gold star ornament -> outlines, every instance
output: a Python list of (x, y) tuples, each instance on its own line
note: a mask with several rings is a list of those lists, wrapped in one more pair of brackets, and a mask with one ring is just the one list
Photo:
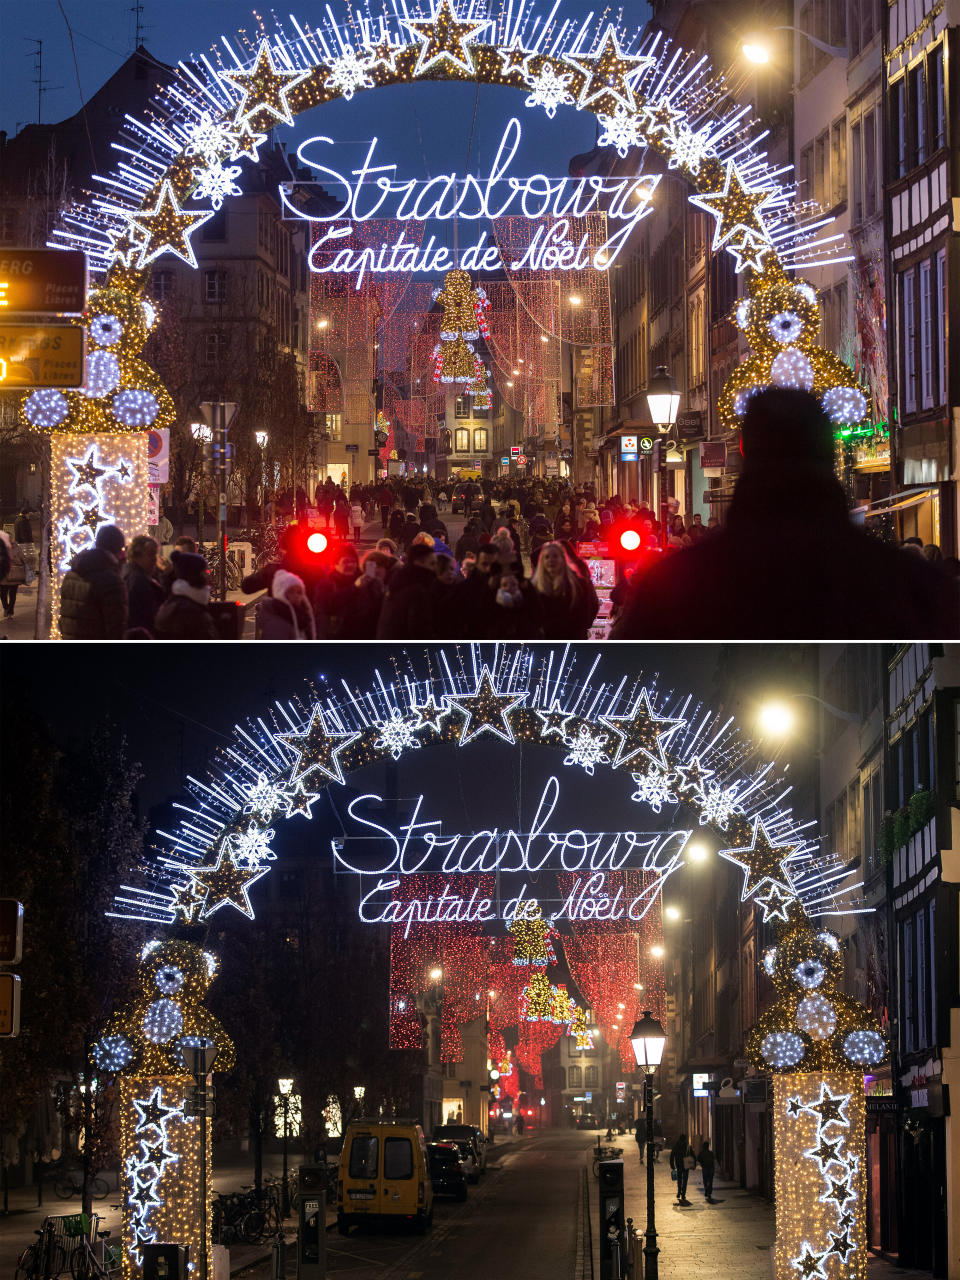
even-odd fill
[(420, 76), (440, 62), (447, 62), (472, 77), (476, 72), (473, 55), (469, 46), (488, 25), (488, 21), (460, 21), (450, 0), (442, 0), (429, 19), (416, 19), (402, 18), (401, 22), (420, 42), (420, 49), (413, 75)]
[[(294, 122), (287, 96), (295, 86), (308, 78), (312, 72), (305, 70), (279, 70), (275, 62), (268, 41), (262, 40), (254, 64), (245, 71), (235, 71), (223, 74), (223, 78), (243, 93), (243, 97), (233, 120), (238, 127), (264, 113), (272, 119), (292, 126)], [(262, 127), (270, 122), (260, 119), (259, 123)]]
[(509, 712), (524, 703), (524, 694), (497, 694), (489, 668), (484, 667), (474, 695), (448, 696), (449, 705), (465, 714), (466, 718), (459, 741), (461, 746), (484, 733), (491, 733), (512, 744), (515, 740), (508, 719)]
[(626, 55), (621, 51), (614, 24), (608, 24), (598, 47), (591, 55), (567, 55), (564, 60), (581, 72), (586, 78), (579, 97), (578, 108), (585, 108), (595, 103), (611, 114), (615, 106), (619, 105), (632, 112), (636, 107), (632, 83), (657, 61), (650, 55)]
[(292, 787), (311, 773), (317, 770), (329, 779), (343, 784), (344, 780), (338, 753), (360, 737), (360, 733), (331, 733), (327, 731), (320, 708), (314, 707), (309, 723), (303, 732), (278, 735), (280, 740), (286, 744), (296, 756), (289, 780)]
[(206, 918), (221, 908), (228, 905), (235, 907), (251, 920), (256, 917), (250, 901), (249, 892), (253, 884), (267, 873), (268, 867), (248, 868), (235, 865), (228, 855), (226, 840), (219, 850), (216, 864), (211, 867), (199, 867), (191, 869), (189, 873), (193, 882), (206, 892), (201, 918)]
[(156, 205), (152, 210), (141, 211), (131, 219), (131, 227), (147, 238), (141, 246), (137, 266), (140, 270), (166, 252), (171, 252), (194, 268), (198, 265), (190, 240), (192, 232), (215, 215), (213, 210), (201, 210), (185, 209), (180, 206), (170, 180), (163, 181)]
[[(793, 851), (793, 846), (776, 846), (772, 844), (761, 820), (758, 816), (754, 822), (750, 846), (738, 846), (718, 851), (718, 855), (742, 869), (744, 873), (741, 901), (745, 901), (752, 896), (760, 897), (757, 891), (767, 883), (778, 886), (780, 891), (777, 898), (781, 901), (795, 896), (783, 869), (783, 862)], [(767, 890), (766, 901), (770, 901), (772, 890)], [(774, 910), (770, 906), (769, 913)]]
[(599, 717), (602, 723), (616, 734), (620, 740), (613, 762), (615, 768), (632, 760), (641, 754), (656, 764), (665, 767), (664, 745), (686, 721), (682, 718), (662, 717), (654, 714), (647, 689), (642, 689), (638, 698), (630, 712), (622, 716), (603, 715)]
[(762, 208), (775, 193), (771, 190), (750, 191), (745, 187), (733, 160), (727, 162), (723, 191), (689, 197), (689, 202), (714, 216), (716, 223), (712, 245), (713, 250), (717, 250), (729, 241), (738, 239), (743, 243), (748, 232), (753, 241), (770, 245), (769, 233), (760, 216)]

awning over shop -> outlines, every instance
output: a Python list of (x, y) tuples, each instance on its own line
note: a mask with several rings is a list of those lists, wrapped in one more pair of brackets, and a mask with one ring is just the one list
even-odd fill
[(851, 514), (860, 518), (890, 513), (903, 510), (936, 499), (939, 495), (936, 488), (926, 488), (907, 491), (855, 508)]

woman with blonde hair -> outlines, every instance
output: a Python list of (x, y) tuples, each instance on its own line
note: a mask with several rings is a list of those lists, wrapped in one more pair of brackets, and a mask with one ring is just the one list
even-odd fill
[(540, 623), (544, 639), (585, 639), (599, 608), (598, 598), (585, 564), (559, 541), (546, 543), (540, 552), (530, 582), (534, 589)]

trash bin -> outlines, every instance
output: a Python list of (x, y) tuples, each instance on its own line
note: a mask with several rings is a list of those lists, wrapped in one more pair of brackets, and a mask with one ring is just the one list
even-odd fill
[(143, 1280), (186, 1280), (188, 1251), (187, 1247), (180, 1244), (158, 1242), (142, 1244), (143, 1262)]

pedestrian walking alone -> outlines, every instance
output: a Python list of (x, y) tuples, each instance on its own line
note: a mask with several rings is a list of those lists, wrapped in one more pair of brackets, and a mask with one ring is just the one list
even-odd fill
[(635, 1127), (635, 1140), (637, 1145), (640, 1163), (644, 1164), (644, 1147), (646, 1139), (646, 1126), (643, 1118), (638, 1117)]
[(680, 1205), (685, 1207), (691, 1204), (686, 1195), (689, 1173), (696, 1163), (696, 1159), (688, 1141), (686, 1134), (681, 1134), (671, 1150), (670, 1165), (677, 1184), (677, 1200)]
[(708, 1143), (705, 1139), (700, 1149), (698, 1157), (702, 1173), (704, 1195), (707, 1203), (711, 1205), (715, 1203), (712, 1196), (715, 1168), (715, 1156)]

